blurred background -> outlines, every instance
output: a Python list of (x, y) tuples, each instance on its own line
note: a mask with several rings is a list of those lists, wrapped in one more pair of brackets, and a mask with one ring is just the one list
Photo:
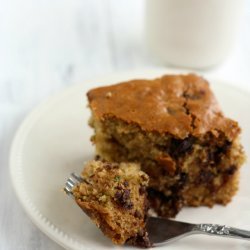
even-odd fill
[[(10, 146), (15, 132), (23, 118), (40, 102), (64, 88), (71, 85), (84, 82), (97, 76), (109, 74), (120, 71), (140, 70), (182, 66), (167, 60), (163, 61), (153, 53), (148, 44), (148, 33), (145, 17), (145, 0), (73, 0), (45, 0), (41, 1), (27, 0), (0, 0), (0, 194), (2, 198), (0, 202), (0, 249), (62, 249), (45, 236), (31, 223), (18, 203), (9, 184), (8, 167), (8, 159)], [(250, 89), (250, 1), (246, 0), (240, 16), (240, 23), (237, 27), (234, 45), (225, 58), (211, 67), (203, 67), (188, 65), (185, 61), (185, 67), (202, 74), (209, 74), (229, 81), (239, 87)], [(210, 35), (212, 42), (217, 37)], [(219, 11), (216, 20), (220, 21)], [(182, 0), (177, 0), (180, 6)], [(235, 23), (232, 15), (232, 25)], [(150, 36), (154, 35), (151, 31)]]

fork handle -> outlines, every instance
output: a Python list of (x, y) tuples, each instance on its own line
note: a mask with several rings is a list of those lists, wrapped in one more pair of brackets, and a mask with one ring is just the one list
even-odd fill
[(242, 239), (246, 240), (250, 240), (250, 231), (244, 230), (226, 226), (225, 225), (211, 224), (198, 224), (194, 226), (193, 231), (196, 233), (200, 233), (207, 234), (213, 236), (218, 236), (234, 238)]

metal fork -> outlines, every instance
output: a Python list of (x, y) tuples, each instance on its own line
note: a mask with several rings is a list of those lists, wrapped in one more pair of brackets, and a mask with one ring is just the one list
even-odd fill
[[(250, 231), (235, 228), (223, 225), (213, 224), (194, 224), (172, 220), (159, 217), (149, 217), (147, 221), (146, 227), (149, 235), (150, 242), (155, 246), (161, 245), (170, 242), (180, 239), (189, 235), (198, 234), (204, 234), (212, 236), (217, 236), (233, 238), (246, 240), (250, 240)], [(64, 190), (66, 194), (73, 198), (72, 189), (73, 191), (74, 186), (85, 180), (78, 175), (73, 172), (66, 182)]]
[(213, 224), (194, 224), (183, 222), (157, 217), (149, 217), (147, 223), (147, 229), (149, 236), (150, 241), (155, 245), (159, 245), (177, 240), (193, 234), (204, 234), (212, 236), (217, 236), (233, 238), (248, 240), (250, 240), (250, 231), (235, 228), (223, 225)]

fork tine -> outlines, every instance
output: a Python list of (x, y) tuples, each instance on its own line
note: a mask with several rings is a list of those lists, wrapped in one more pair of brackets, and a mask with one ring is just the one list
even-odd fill
[(64, 186), (64, 190), (66, 193), (66, 194), (70, 195), (68, 194), (72, 194), (72, 189), (66, 186), (65, 188)]
[(67, 193), (72, 191), (71, 190), (71, 189), (67, 186), (65, 186), (64, 189)]
[(71, 176), (75, 178), (77, 181), (82, 182), (83, 180), (83, 178), (77, 174), (75, 173), (71, 173)]
[(67, 181), (66, 185), (67, 185), (72, 188), (77, 184), (73, 179), (69, 178)]
[(65, 188), (66, 190), (67, 188), (68, 192), (72, 192), (73, 188), (73, 187), (68, 185), (68, 183), (66, 183)]
[(77, 174), (75, 173), (71, 173), (70, 177), (67, 180), (65, 184), (64, 190), (66, 194), (72, 197), (73, 197), (72, 191), (75, 186), (81, 182), (82, 182), (85, 180)]

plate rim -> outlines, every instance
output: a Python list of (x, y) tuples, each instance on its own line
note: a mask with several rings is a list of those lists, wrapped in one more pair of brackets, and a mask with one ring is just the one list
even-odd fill
[[(186, 73), (189, 71), (167, 69), (161, 70), (151, 70), (150, 72), (132, 71), (124, 71), (116, 73), (113, 73), (93, 78), (66, 88), (47, 98), (26, 115), (26, 116), (17, 129), (11, 145), (9, 157), (9, 170), (11, 182), (16, 196), (26, 213), (33, 223), (45, 234), (51, 239), (61, 246), (68, 249), (95, 249), (91, 247), (84, 247), (76, 240), (51, 223), (39, 210), (32, 202), (28, 196), (25, 190), (24, 182), (21, 169), (22, 165), (21, 162), (22, 154), (21, 154), (24, 143), (28, 135), (34, 124), (48, 107), (59, 101), (66, 96), (73, 94), (79, 89), (83, 90), (87, 86), (83, 83), (87, 83), (89, 88), (92, 83), (96, 83), (102, 81), (106, 82), (110, 79), (120, 79), (124, 78), (124, 82), (127, 79), (137, 78), (134, 76), (145, 75), (147, 76), (143, 78), (148, 78), (149, 73), (156, 76), (158, 75), (170, 73)], [(250, 91), (240, 86), (235, 86), (232, 82), (204, 74), (204, 77), (211, 83), (212, 88), (215, 82), (224, 85), (241, 92), (241, 94), (248, 96), (250, 95)], [(141, 79), (144, 77), (136, 77)]]

